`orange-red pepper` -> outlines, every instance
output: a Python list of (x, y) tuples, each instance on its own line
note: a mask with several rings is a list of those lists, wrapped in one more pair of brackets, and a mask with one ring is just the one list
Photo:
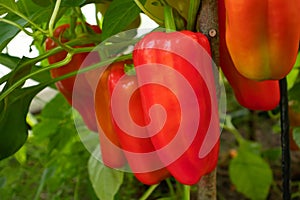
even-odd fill
[(277, 0), (225, 0), (226, 14), (226, 40), (229, 52), (236, 68), (241, 74), (247, 78), (255, 80), (278, 80), (284, 78), (291, 70), (296, 60), (299, 45), (300, 29), (300, 0), (287, 0), (289, 1)]
[[(133, 58), (140, 89), (145, 119), (149, 118), (149, 115), (153, 117), (153, 126), (148, 127), (150, 133), (157, 131), (155, 135), (151, 136), (151, 140), (160, 158), (172, 175), (181, 183), (191, 185), (196, 184), (202, 176), (212, 171), (216, 166), (218, 158), (219, 144), (218, 136), (219, 134), (219, 125), (218, 114), (215, 106), (216, 92), (209, 91), (208, 87), (214, 87), (214, 81), (207, 83), (203, 80), (206, 78), (213, 80), (211, 60), (205, 62), (205, 55), (210, 56), (210, 43), (204, 34), (187, 31), (169, 33), (155, 32), (148, 34), (137, 43), (133, 52)], [(208, 134), (216, 136), (211, 138), (213, 144), (205, 156), (200, 156), (201, 149), (206, 143), (205, 139)], [(187, 89), (182, 88), (183, 84), (181, 78), (187, 81), (194, 92), (195, 97), (189, 97)], [(187, 57), (197, 58), (200, 69), (206, 72), (201, 76), (195, 67)], [(166, 115), (165, 121), (162, 126), (162, 114), (161, 109), (151, 109), (156, 105), (161, 105), (165, 111)], [(200, 118), (195, 117), (199, 109)], [(179, 52), (183, 52), (188, 56), (179, 55)], [(191, 100), (195, 100), (198, 102), (195, 106)], [(197, 47), (201, 47), (202, 52), (197, 51)], [(142, 84), (147, 79), (150, 84)], [(172, 157), (179, 153), (180, 157), (176, 158)], [(194, 131), (188, 128), (196, 126)], [(143, 68), (148, 66), (146, 72)], [(175, 76), (178, 72), (181, 76)], [(209, 126), (214, 128), (209, 130)], [(185, 112), (189, 113), (187, 117)], [(186, 130), (181, 133), (180, 130)]]
[[(140, 94), (139, 90), (135, 90), (137, 86), (137, 77), (134, 75), (126, 75), (124, 72), (124, 64), (132, 64), (131, 60), (113, 63), (104, 71), (96, 88), (95, 95), (95, 110), (97, 118), (97, 121), (100, 132), (100, 143), (103, 162), (110, 167), (123, 167), (126, 163), (126, 159), (130, 167), (136, 178), (143, 183), (149, 185), (156, 184), (171, 175), (166, 168), (165, 168), (156, 154), (154, 147), (148, 134), (144, 131), (142, 132), (135, 128), (134, 122), (140, 126), (145, 126), (146, 124), (144, 118)], [(118, 125), (119, 121), (127, 122), (130, 117), (133, 119), (134, 123), (130, 123), (126, 123), (127, 127), (131, 127), (131, 132), (128, 132)], [(128, 105), (125, 98), (121, 98), (132, 94)], [(154, 156), (150, 159), (143, 153), (149, 153), (152, 152)], [(124, 115), (123, 109), (128, 110), (129, 108), (130, 116)], [(113, 104), (113, 98), (117, 101), (117, 104)], [(141, 133), (137, 136), (131, 135), (130, 134)], [(115, 91), (118, 86), (120, 87), (118, 91)], [(113, 96), (114, 92), (115, 92), (117, 96)], [(113, 106), (116, 111), (114, 113)]]
[(229, 54), (225, 38), (225, 15), (226, 15), (224, 2), (225, 0), (219, 0), (218, 3), (219, 21), (220, 43), (219, 49), (220, 55), (220, 66), (224, 74), (232, 88), (236, 98), (239, 103), (243, 106), (249, 109), (254, 110), (271, 110), (277, 107), (279, 103), (280, 99), (279, 82), (275, 80), (258, 81), (249, 79), (241, 75), (237, 70)]
[[(94, 98), (93, 93), (84, 75), (81, 74), (59, 81), (55, 84), (59, 91), (63, 94), (66, 99), (81, 115), (85, 123), (90, 130), (97, 131), (96, 121), (94, 111)], [(67, 65), (57, 68), (51, 69), (51, 76), (54, 78), (67, 74), (74, 71), (79, 70), (85, 59), (89, 53), (81, 53), (73, 55), (71, 61)], [(70, 24), (65, 24), (56, 28), (54, 32), (54, 37), (58, 39), (63, 43), (67, 42), (71, 38), (65, 38), (64, 33), (70, 28)], [(67, 51), (62, 51), (58, 53), (49, 57), (48, 58), (49, 64), (53, 64), (63, 60), (67, 55)], [(56, 42), (50, 38), (47, 38), (45, 42), (46, 50), (52, 49), (58, 46)], [(95, 33), (100, 34), (101, 32), (100, 28), (95, 25), (91, 25), (87, 24), (88, 27), (92, 29)], [(75, 81), (76, 79), (76, 100), (72, 99)], [(85, 44), (87, 45), (77, 46), (73, 48), (96, 46), (95, 44)]]

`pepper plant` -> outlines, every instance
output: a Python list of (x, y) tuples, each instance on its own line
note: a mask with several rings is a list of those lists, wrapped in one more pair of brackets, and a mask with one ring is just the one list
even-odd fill
[[(238, 192), (251, 199), (266, 199), (274, 184), (273, 172), (267, 160), (275, 154), (269, 156), (258, 141), (250, 141), (239, 132), (234, 123), (240, 112), (228, 110), (224, 126), (219, 121), (223, 113), (218, 113), (218, 107), (222, 109), (223, 98), (218, 99), (219, 76), (226, 79), (225, 84), (233, 95), (228, 97), (242, 110), (242, 116), (249, 115), (248, 110), (263, 113), (276, 122), (281, 122), (283, 175), (282, 195), (284, 199), (291, 199), (290, 180), (290, 158), (289, 141), (293, 146), (293, 150), (299, 149), (299, 124), (298, 120), (299, 100), (299, 38), (300, 34), (299, 13), (300, 1), (283, 2), (278, 0), (271, 1), (191, 0), (178, 1), (172, 0), (45, 0), (0, 0), (0, 63), (12, 70), (0, 78), (0, 83), (3, 87), (0, 94), (0, 158), (3, 163), (14, 158), (23, 166), (29, 165), (30, 155), (41, 162), (41, 177), (36, 191), (27, 197), (34, 199), (42, 198), (43, 191), (47, 191), (46, 199), (67, 198), (68, 189), (51, 187), (48, 182), (64, 186), (62, 178), (54, 178), (57, 173), (66, 174), (65, 178), (76, 177), (73, 199), (120, 199), (124, 198), (145, 199), (217, 199), (216, 182), (217, 164), (222, 152), (221, 128), (231, 133), (237, 142), (237, 150), (232, 152), (228, 171), (231, 182)], [(5, 50), (7, 46), (21, 31), (33, 39), (32, 48), (38, 49), (39, 55), (32, 58), (10, 56)], [(29, 111), (29, 106), (38, 93), (48, 87), (55, 89), (59, 94), (44, 107), (40, 114), (34, 116)], [(160, 29), (149, 31), (140, 37), (138, 28), (142, 13), (157, 23)], [(88, 24), (80, 8), (89, 4), (95, 5), (97, 24)], [(0, 194), (8, 198), (10, 193), (3, 190), (16, 179), (6, 177), (5, 166), (0, 172)], [(82, 177), (90, 179), (83, 187), (92, 191), (84, 195), (80, 189)], [(32, 143), (41, 152), (35, 157), (27, 148)], [(100, 145), (89, 153), (82, 144)], [(133, 194), (125, 194), (130, 186), (137, 186), (141, 191), (133, 190)], [(33, 79), (38, 83), (33, 86), (25, 86), (27, 79)], [(213, 60), (223, 73), (214, 73)], [(181, 79), (188, 80), (189, 87), (183, 87)], [(189, 88), (194, 91), (195, 96), (187, 96)], [(50, 159), (38, 160), (45, 153)], [(165, 109), (152, 109), (154, 105), (159, 105)], [(139, 156), (151, 152), (151, 158)], [(162, 151), (169, 143), (173, 144), (168, 150)], [(129, 168), (133, 174), (123, 173)], [(168, 88), (155, 83), (166, 83)], [(289, 128), (288, 115), (291, 119), (291, 129)], [(156, 135), (151, 134), (153, 130), (159, 130)], [(80, 163), (81, 155), (86, 163)], [(69, 166), (64, 163), (70, 157)], [(132, 131), (126, 132), (124, 126)], [(143, 66), (152, 66), (149, 70)], [(182, 135), (176, 132), (182, 129)], [(14, 193), (15, 197), (24, 197)], [(294, 192), (296, 198), (300, 193)]]

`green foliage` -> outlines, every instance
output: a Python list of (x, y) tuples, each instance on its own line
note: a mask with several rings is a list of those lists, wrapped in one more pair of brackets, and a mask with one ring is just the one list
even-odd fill
[[(14, 90), (8, 95), (3, 99), (0, 102), (1, 113), (0, 118), (0, 160), (12, 155), (24, 144), (27, 138), (28, 132), (28, 126), (26, 122), (26, 116), (28, 112), (29, 106), (32, 100), (36, 95), (40, 91), (46, 86), (44, 85), (39, 85), (26, 88), (19, 87)], [(12, 84), (16, 82), (23, 76), (27, 75), (31, 71), (30, 67), (25, 68), (21, 68), (15, 67), (8, 79), (2, 93), (6, 92)], [(25, 61), (21, 60), (20, 64)]]
[(256, 148), (252, 148), (248, 141), (247, 143), (242, 143), (237, 152), (237, 156), (233, 159), (231, 161), (229, 166), (229, 170), (230, 178), (232, 182), (236, 187), (237, 191), (242, 193), (249, 198), (253, 200), (265, 199), (268, 195), (270, 187), (273, 181), (272, 171), (268, 163), (264, 160), (262, 158), (258, 153)]
[[(110, 5), (104, 16), (103, 25), (102, 41), (103, 40), (104, 40), (122, 31), (129, 25), (137, 18), (141, 11), (140, 10), (134, 2), (135, 1), (129, 0), (114, 0)], [(145, 4), (145, 0), (142, 0), (141, 3)]]
[[(123, 182), (124, 173), (107, 167), (93, 156), (91, 156), (88, 163), (89, 175), (94, 189), (97, 195), (100, 200), (114, 200), (114, 197), (118, 191), (120, 187)], [(100, 147), (99, 147), (95, 150), (97, 154), (100, 154)]]
[(293, 133), (292, 136), (296, 144), (300, 147), (300, 127), (297, 127), (293, 129)]
[(0, 193), (1, 199), (82, 199), (93, 200), (97, 199), (88, 178), (88, 172), (87, 165), (90, 154), (86, 150), (81, 142), (74, 124), (73, 111), (62, 95), (58, 94), (55, 98), (46, 105), (42, 112), (38, 117), (39, 123), (32, 127), (32, 133), (29, 137), (28, 142), (13, 156), (0, 162)]

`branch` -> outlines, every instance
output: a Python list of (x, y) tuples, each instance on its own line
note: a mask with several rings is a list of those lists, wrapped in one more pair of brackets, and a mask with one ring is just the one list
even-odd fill
[[(200, 7), (199, 13), (198, 14), (196, 27), (197, 31), (201, 32), (206, 35), (207, 35), (210, 41), (211, 45), (212, 57), (216, 65), (219, 66), (219, 46), (218, 25), (218, 9), (217, 11), (218, 5), (217, 0), (202, 0)], [(215, 170), (207, 175), (202, 177), (202, 178), (198, 184), (198, 195), (197, 200), (217, 200), (216, 178), (216, 170)]]

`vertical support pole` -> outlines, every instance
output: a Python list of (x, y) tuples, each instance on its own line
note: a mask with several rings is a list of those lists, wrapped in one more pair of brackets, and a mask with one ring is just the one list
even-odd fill
[(288, 106), (288, 97), (287, 82), (285, 77), (284, 79), (283, 79), (279, 81), (280, 85), (280, 96), (281, 94), (280, 103), (280, 108), (281, 118), (280, 116), (281, 124), (281, 137), (282, 157), (282, 178), (283, 196), (283, 200), (290, 200), (291, 198), (290, 185), (290, 158), (289, 129)]
[[(197, 18), (196, 30), (208, 36), (210, 41), (211, 45), (212, 56), (213, 60), (218, 67), (219, 63), (219, 47), (218, 24), (218, 9), (217, 11), (218, 5), (217, 0), (202, 0), (200, 5), (200, 9)], [(203, 176), (198, 184), (198, 189), (197, 200), (216, 200), (217, 198), (216, 180), (217, 176), (216, 174), (216, 170), (207, 175)]]

